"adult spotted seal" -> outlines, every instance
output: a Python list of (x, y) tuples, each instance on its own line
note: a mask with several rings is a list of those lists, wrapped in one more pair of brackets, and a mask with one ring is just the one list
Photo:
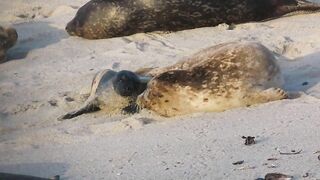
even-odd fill
[(287, 93), (281, 89), (283, 81), (279, 68), (276, 64), (274, 54), (261, 44), (253, 42), (234, 42), (214, 46), (203, 50), (186, 59), (181, 62), (169, 67), (152, 71), (149, 73), (158, 74), (148, 84), (146, 89), (138, 98), (138, 103), (140, 107), (148, 109), (167, 117), (192, 113), (197, 112), (218, 112), (237, 107), (248, 106), (255, 104), (283, 99), (287, 97)]
[(84, 106), (78, 110), (65, 115), (60, 119), (69, 119), (81, 114), (103, 108), (109, 111), (116, 109), (132, 113), (139, 110), (141, 108), (145, 108), (167, 117), (197, 112), (218, 112), (237, 107), (248, 106), (255, 104), (283, 99), (287, 97), (287, 93), (281, 89), (283, 79), (279, 68), (276, 64), (274, 54), (261, 44), (254, 42), (231, 42), (207, 48), (169, 67), (150, 69), (145, 69), (135, 73), (128, 71), (121, 71), (118, 73), (110, 70), (106, 70), (97, 74), (93, 81), (91, 94)]
[(13, 28), (5, 28), (0, 26), (0, 62), (6, 60), (6, 51), (10, 48), (16, 43), (18, 36), (18, 35), (15, 29)]
[(98, 39), (125, 36), (137, 33), (156, 31), (174, 31), (211, 26), (215, 26), (221, 23), (241, 23), (253, 21), (259, 21), (279, 17), (288, 13), (299, 11), (316, 11), (320, 10), (320, 6), (316, 4), (303, 0), (208, 0), (119, 0), (91, 0), (79, 9), (74, 18), (66, 25), (66, 30), (70, 35), (74, 35), (90, 39)]

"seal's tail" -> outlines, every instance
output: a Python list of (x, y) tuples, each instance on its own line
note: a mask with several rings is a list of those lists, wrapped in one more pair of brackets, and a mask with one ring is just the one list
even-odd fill
[(311, 13), (320, 12), (320, 4), (311, 2), (310, 1), (302, 0), (297, 0), (297, 3), (293, 5), (286, 5), (280, 6), (276, 12), (278, 16), (290, 16), (300, 14), (306, 14)]

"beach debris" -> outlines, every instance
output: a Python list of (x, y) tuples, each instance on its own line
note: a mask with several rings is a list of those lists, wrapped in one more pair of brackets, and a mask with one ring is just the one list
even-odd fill
[(275, 158), (269, 158), (266, 160), (271, 161), (277, 161), (279, 159)]
[(272, 164), (266, 167), (271, 168), (277, 168), (278, 166), (279, 165)]
[(53, 99), (49, 100), (48, 103), (52, 106), (57, 106), (57, 100)]
[(240, 165), (244, 163), (244, 160), (240, 160), (242, 161), (238, 161), (231, 163), (234, 165)]
[(316, 154), (320, 153), (320, 151), (317, 151), (312, 154)]
[(318, 157), (318, 160), (320, 160), (320, 154)]
[(236, 170), (245, 170), (254, 169), (257, 167), (253, 166), (243, 166), (241, 167), (233, 169)]
[(302, 149), (298, 151), (294, 150), (291, 150), (291, 152), (282, 152), (279, 150), (280, 155), (296, 155), (301, 153), (302, 151)]
[(61, 176), (57, 175), (52, 178), (44, 178), (32, 176), (24, 175), (14, 174), (8, 173), (4, 173), (0, 172), (0, 179), (3, 180), (1, 179), (8, 180), (20, 180), (18, 179), (25, 180), (59, 180)]
[(246, 136), (242, 136), (242, 139), (245, 139), (245, 145), (251, 145), (257, 143), (255, 141), (255, 137), (251, 136), (247, 136), (246, 138)]
[(306, 173), (301, 177), (305, 178), (309, 177), (309, 173), (308, 172)]
[(64, 98), (65, 101), (70, 102), (74, 101), (74, 98), (67, 96)]
[(265, 180), (292, 180), (293, 178), (293, 176), (291, 176), (279, 173), (269, 173), (265, 175)]

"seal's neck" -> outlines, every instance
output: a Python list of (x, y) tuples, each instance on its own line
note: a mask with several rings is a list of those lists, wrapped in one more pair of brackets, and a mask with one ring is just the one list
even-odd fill
[(153, 78), (150, 76), (142, 76), (140, 75), (138, 76), (140, 81), (139, 92), (138, 94), (140, 94), (144, 92), (146, 90), (148, 82)]

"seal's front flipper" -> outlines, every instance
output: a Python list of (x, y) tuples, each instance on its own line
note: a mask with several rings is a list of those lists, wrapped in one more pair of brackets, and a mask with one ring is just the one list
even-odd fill
[(98, 106), (97, 100), (95, 99), (91, 101), (90, 101), (87, 103), (81, 108), (75, 111), (70, 112), (62, 116), (58, 117), (58, 120), (61, 121), (68, 119), (71, 119), (78, 116), (83, 114), (93, 112), (98, 111), (101, 109)]
[(132, 103), (122, 109), (122, 113), (125, 114), (134, 114), (140, 112), (140, 106), (136, 103)]

